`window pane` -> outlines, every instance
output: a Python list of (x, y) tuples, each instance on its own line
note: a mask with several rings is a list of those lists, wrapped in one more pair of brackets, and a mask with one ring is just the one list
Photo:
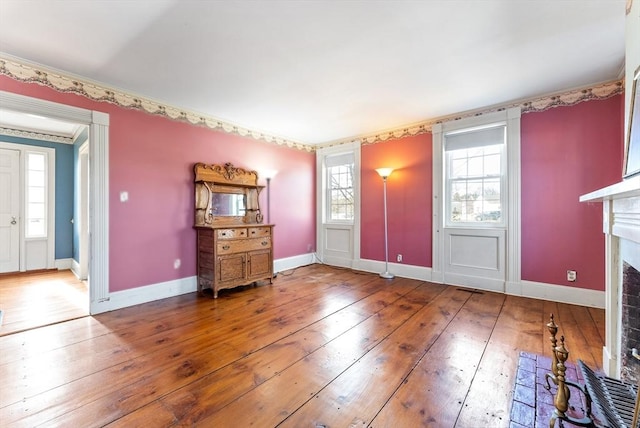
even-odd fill
[(452, 178), (465, 177), (467, 176), (467, 161), (466, 157), (459, 159), (452, 159), (451, 166), (452, 164), (451, 175)]
[(501, 169), (500, 161), (500, 157), (499, 153), (494, 155), (489, 155), (484, 157), (484, 175), (500, 175)]
[(353, 163), (348, 164), (331, 166), (327, 168), (328, 208), (328, 216), (330, 220), (339, 220), (343, 221), (353, 220), (354, 211), (353, 200)]
[(474, 158), (470, 158), (468, 163), (469, 165), (468, 176), (478, 177), (483, 175), (483, 157), (472, 157)]
[(40, 237), (45, 235), (45, 224), (44, 219), (29, 219), (27, 222), (27, 237)]
[(445, 174), (448, 182), (447, 189), (450, 193), (447, 198), (448, 203), (449, 223), (502, 222), (502, 196), (501, 187), (503, 144), (493, 144), (486, 146), (476, 146), (446, 151), (448, 169)]
[(37, 153), (28, 153), (27, 161), (29, 170), (37, 170), (44, 171), (45, 167), (45, 155)]
[(28, 206), (28, 218), (31, 219), (39, 219), (44, 218), (44, 203), (29, 203)]
[(44, 171), (36, 170), (28, 170), (28, 174), (27, 178), (29, 187), (30, 186), (43, 186), (44, 182)]
[(42, 237), (46, 237), (47, 231), (47, 204), (47, 188), (46, 165), (48, 157), (46, 153), (27, 153), (26, 178), (26, 211), (25, 234), (26, 238)]
[(494, 203), (495, 202), (500, 203), (500, 181), (497, 179), (488, 179), (484, 181), (484, 191), (483, 196), (486, 202)]
[(29, 202), (33, 202), (44, 203), (45, 201), (45, 191), (44, 187), (32, 187), (31, 185), (28, 189), (28, 196)]
[(482, 195), (483, 181), (481, 180), (467, 180), (467, 194), (465, 199), (470, 200), (476, 200)]

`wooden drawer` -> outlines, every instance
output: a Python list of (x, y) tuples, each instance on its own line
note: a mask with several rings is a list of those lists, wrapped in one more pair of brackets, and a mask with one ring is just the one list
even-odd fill
[(271, 234), (271, 228), (269, 227), (253, 227), (248, 229), (249, 238), (250, 237), (257, 237), (270, 236)]
[(218, 239), (234, 239), (243, 238), (247, 237), (247, 228), (231, 228), (229, 229), (217, 229), (217, 235)]
[(271, 237), (264, 237), (262, 238), (258, 238), (239, 240), (225, 241), (217, 243), (217, 254), (219, 255), (230, 254), (249, 251), (263, 249), (267, 249), (271, 248)]

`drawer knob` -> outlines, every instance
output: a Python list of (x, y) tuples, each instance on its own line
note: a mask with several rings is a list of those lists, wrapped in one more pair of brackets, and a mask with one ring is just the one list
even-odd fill
[(263, 241), (262, 240), (261, 245), (264, 246), (268, 245), (268, 241)]
[(231, 247), (229, 245), (225, 245), (221, 248), (223, 248), (223, 250), (227, 250)]
[(228, 234), (226, 232), (221, 232), (223, 233), (220, 235), (225, 236)]

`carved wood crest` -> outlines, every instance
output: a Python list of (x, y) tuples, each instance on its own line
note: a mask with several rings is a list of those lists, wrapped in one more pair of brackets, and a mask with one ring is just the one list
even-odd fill
[(198, 163), (194, 165), (195, 179), (196, 182), (202, 181), (227, 184), (247, 185), (256, 186), (258, 182), (258, 173), (255, 171), (237, 167), (235, 167), (232, 163), (228, 162), (223, 165), (217, 164), (210, 164)]

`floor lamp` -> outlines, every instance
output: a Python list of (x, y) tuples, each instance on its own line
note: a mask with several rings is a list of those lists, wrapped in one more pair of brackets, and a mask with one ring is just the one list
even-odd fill
[(387, 204), (387, 193), (386, 189), (387, 183), (387, 179), (391, 174), (393, 172), (393, 168), (378, 168), (376, 170), (383, 180), (384, 214), (384, 234), (385, 256), (385, 272), (380, 273), (380, 277), (388, 279), (394, 278), (393, 274), (389, 273), (388, 268), (388, 239)]
[(277, 171), (275, 170), (265, 170), (263, 173), (266, 179), (267, 199), (267, 212), (266, 223), (270, 225), (270, 182), (272, 178), (276, 175)]

